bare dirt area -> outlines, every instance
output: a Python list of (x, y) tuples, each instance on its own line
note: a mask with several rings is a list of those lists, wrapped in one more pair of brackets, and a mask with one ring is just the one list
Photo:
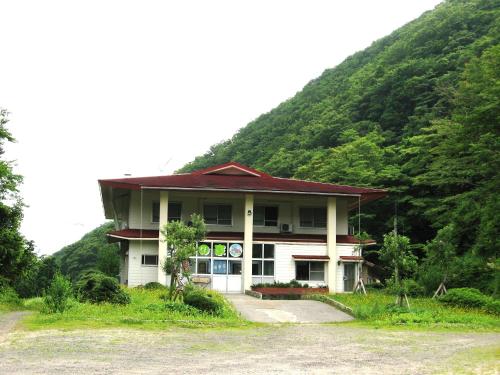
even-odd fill
[(112, 329), (64, 331), (48, 330), (40, 331), (0, 330), (0, 374), (162, 374), (170, 372), (181, 374), (412, 374), (455, 373), (457, 368), (456, 358), (466, 358), (470, 365), (465, 373), (488, 374), (498, 372), (499, 367), (490, 361), (485, 367), (482, 359), (474, 362), (469, 353), (476, 353), (485, 348), (495, 348), (498, 354), (500, 335), (495, 333), (460, 333), (380, 330), (342, 325), (309, 324), (305, 325), (273, 325), (247, 329), (211, 330), (168, 328), (163, 331), (149, 331)]

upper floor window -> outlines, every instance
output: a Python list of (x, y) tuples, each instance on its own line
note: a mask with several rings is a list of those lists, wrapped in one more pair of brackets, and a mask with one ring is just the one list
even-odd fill
[(254, 208), (253, 225), (262, 226), (278, 226), (278, 207), (274, 207), (256, 206)]
[(232, 225), (232, 205), (208, 205), (208, 204), (204, 206), (203, 212), (204, 216), (204, 220), (206, 224), (227, 225)]
[(326, 207), (301, 207), (300, 210), (300, 226), (306, 228), (326, 228), (327, 221)]
[[(180, 221), (181, 219), (181, 213), (182, 207), (181, 203), (173, 202), (169, 202), (168, 207), (168, 220), (169, 222), (174, 221)], [(159, 222), (160, 214), (160, 203), (158, 202), (153, 202), (152, 207), (152, 221), (153, 223), (157, 223)]]

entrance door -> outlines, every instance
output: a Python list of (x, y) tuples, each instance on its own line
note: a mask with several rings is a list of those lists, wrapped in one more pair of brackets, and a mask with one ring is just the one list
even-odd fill
[(355, 279), (355, 264), (353, 263), (344, 263), (344, 278), (343, 276), (344, 284), (344, 291), (347, 292), (353, 291)]
[(243, 248), (241, 243), (234, 243), (222, 241), (206, 241), (199, 244), (196, 255), (191, 258), (192, 268), (193, 275), (203, 276), (207, 276), (211, 278), (211, 288), (224, 293), (231, 292), (242, 293), (242, 266)]

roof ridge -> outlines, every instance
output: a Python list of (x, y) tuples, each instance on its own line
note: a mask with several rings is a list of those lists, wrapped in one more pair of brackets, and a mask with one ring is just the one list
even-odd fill
[(347, 185), (332, 183), (317, 181), (313, 181), (295, 178), (287, 178), (275, 176), (271, 176), (272, 178), (279, 179), (289, 180), (305, 182), (313, 183), (315, 184), (332, 185), (340, 187), (346, 187), (363, 189), (376, 190), (385, 191), (385, 189), (376, 188), (368, 187), (364, 187), (349, 185)]

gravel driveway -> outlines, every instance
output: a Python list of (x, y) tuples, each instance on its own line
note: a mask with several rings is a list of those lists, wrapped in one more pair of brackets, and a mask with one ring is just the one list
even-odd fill
[[(342, 325), (309, 324), (301, 325), (266, 325), (258, 328), (214, 330), (170, 328), (161, 331), (150, 331), (111, 329), (66, 331), (49, 330), (32, 332), (20, 330), (10, 331), (0, 330), (0, 374), (163, 374), (171, 372), (178, 374), (395, 374), (427, 374), (436, 372), (455, 373), (458, 364), (462, 363), (466, 373), (494, 373), (499, 370), (495, 362), (473, 359), (478, 351), (495, 349), (498, 355), (500, 335), (493, 333), (456, 333), (379, 330)], [(6, 320), (11, 328), (18, 316), (10, 315)]]

